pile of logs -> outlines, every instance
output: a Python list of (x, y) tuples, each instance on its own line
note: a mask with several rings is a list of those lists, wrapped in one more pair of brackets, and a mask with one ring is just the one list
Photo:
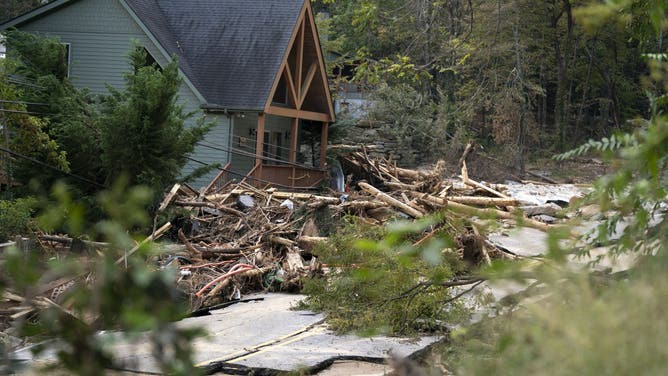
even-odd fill
[[(253, 291), (268, 290), (299, 291), (303, 278), (323, 272), (317, 257), (318, 243), (326, 243), (336, 227), (337, 219), (346, 216), (356, 216), (360, 223), (382, 226), (393, 218), (418, 219), (444, 210), (466, 219), (468, 225), (466, 233), (459, 234), (459, 254), (467, 261), (488, 263), (495, 257), (507, 257), (486, 240), (477, 223), (484, 218), (507, 221), (523, 218), (523, 225), (541, 230), (548, 230), (552, 224), (529, 217), (543, 212), (530, 208), (523, 208), (522, 203), (504, 194), (504, 186), (484, 184), (470, 179), (464, 161), (460, 177), (444, 178), (445, 164), (439, 161), (432, 169), (414, 170), (399, 168), (391, 160), (370, 160), (364, 151), (350, 153), (342, 159), (343, 170), (347, 173), (345, 192), (330, 191), (314, 193), (280, 191), (270, 186), (259, 188), (242, 181), (229, 183), (216, 191), (200, 193), (184, 185), (177, 184), (167, 193), (158, 210), (169, 214), (171, 221), (159, 227), (144, 242), (161, 238), (162, 251), (149, 262), (160, 268), (170, 267), (177, 269), (177, 286), (189, 296), (192, 310), (196, 311), (221, 304)], [(0, 301), (0, 313), (15, 320), (33, 312), (31, 308), (23, 307), (21, 297), (5, 293)], [(43, 246), (57, 244), (73, 249), (80, 244), (67, 237), (42, 234), (34, 240)], [(57, 304), (57, 294), (73, 281), (73, 279), (52, 286), (42, 292), (44, 305)], [(437, 232), (439, 228), (431, 228), (414, 244), (421, 245)], [(143, 241), (117, 260), (119, 266), (142, 245)], [(104, 249), (105, 243), (91, 243), (82, 245)], [(323, 217), (333, 225), (325, 229), (321, 223)]]
[[(504, 186), (483, 184), (469, 178), (464, 163), (461, 174), (457, 179), (445, 179), (443, 163), (437, 163), (432, 170), (412, 170), (399, 168), (387, 160), (371, 160), (362, 152), (353, 152), (343, 160), (344, 170), (353, 173), (347, 177), (346, 193), (331, 191), (317, 194), (281, 191), (271, 187), (259, 188), (244, 182), (227, 184), (218, 191), (200, 194), (177, 185), (166, 197), (160, 208), (175, 207), (186, 209), (191, 213), (178, 231), (178, 240), (185, 247), (181, 253), (165, 256), (162, 262), (177, 263), (182, 271), (180, 286), (191, 294), (194, 308), (216, 305), (252, 290), (274, 288), (285, 290), (298, 290), (302, 278), (319, 272), (321, 267), (313, 250), (318, 243), (328, 241), (327, 232), (319, 229), (314, 219), (318, 210), (325, 209), (330, 218), (340, 218), (345, 215), (358, 217), (359, 222), (372, 225), (382, 225), (392, 218), (417, 219), (444, 210), (465, 218), (489, 218), (512, 221), (522, 216), (524, 226), (547, 231), (549, 224), (530, 218), (518, 208), (521, 203), (503, 193)], [(483, 239), (478, 244), (473, 260), (490, 263), (491, 258), (501, 253)], [(462, 244), (470, 237), (481, 237), (476, 226), (471, 225), (469, 234), (461, 234)], [(460, 254), (465, 258), (466, 248), (463, 244)]]

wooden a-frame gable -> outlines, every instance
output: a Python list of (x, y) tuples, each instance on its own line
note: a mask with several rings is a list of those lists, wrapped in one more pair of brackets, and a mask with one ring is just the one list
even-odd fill
[(333, 107), (328, 85), (323, 56), (311, 7), (310, 1), (306, 1), (293, 32), (284, 57), (276, 76), (264, 110), (266, 114), (331, 123), (335, 120)]

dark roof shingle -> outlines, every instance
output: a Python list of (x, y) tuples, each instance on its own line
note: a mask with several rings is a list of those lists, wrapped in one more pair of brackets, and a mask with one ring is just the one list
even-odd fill
[(182, 70), (205, 98), (209, 104), (231, 109), (263, 109), (304, 3), (304, 0), (126, 0), (128, 4), (169, 54), (177, 56)]

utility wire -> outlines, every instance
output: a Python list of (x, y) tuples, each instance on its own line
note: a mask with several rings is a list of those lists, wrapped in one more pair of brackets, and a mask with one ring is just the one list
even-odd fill
[(16, 110), (4, 109), (0, 108), (0, 112), (7, 113), (25, 114), (30, 115), (49, 115), (51, 114), (35, 112)]
[(0, 100), (0, 103), (20, 104), (27, 105), (47, 106), (49, 105), (48, 103), (28, 102), (24, 101), (12, 100)]
[[(226, 172), (233, 175), (240, 177), (244, 177), (247, 179), (259, 182), (260, 183), (269, 184), (280, 187), (289, 189), (308, 190), (318, 189), (314, 187), (289, 186), (273, 182), (267, 180), (246, 175), (223, 168), (219, 167), (215, 167), (217, 170)], [(212, 165), (190, 157), (186, 157), (191, 161), (198, 163), (205, 166), (212, 166)]]
[(56, 167), (28, 156), (10, 150), (2, 147), (0, 147), (0, 151), (4, 152), (8, 154), (31, 162), (40, 166), (45, 167), (76, 179), (94, 186), (101, 188), (106, 188), (105, 186), (94, 181), (88, 179), (79, 175), (64, 171)]
[[(208, 148), (215, 150), (226, 152), (246, 157), (257, 158), (255, 154), (234, 148), (230, 149), (217, 144), (212, 143), (207, 141), (201, 141), (196, 144)], [(296, 167), (312, 169), (317, 169), (317, 168), (300, 164), (278, 159), (269, 157), (262, 156), (259, 159), (266, 161), (274, 162), (292, 166)]]

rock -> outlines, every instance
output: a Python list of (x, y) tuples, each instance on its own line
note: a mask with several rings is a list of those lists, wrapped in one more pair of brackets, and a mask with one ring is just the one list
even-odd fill
[(600, 206), (595, 204), (591, 204), (593, 205), (587, 205), (582, 207), (578, 209), (578, 214), (582, 217), (588, 219), (592, 218), (600, 214), (601, 213)]
[(559, 205), (552, 203), (547, 204), (543, 205), (523, 206), (519, 208), (524, 211), (528, 216), (535, 216), (540, 215), (557, 216), (562, 209)]
[(552, 216), (542, 214), (540, 215), (533, 216), (533, 219), (543, 222), (547, 224), (552, 224), (556, 222), (557, 220), (558, 219)]

